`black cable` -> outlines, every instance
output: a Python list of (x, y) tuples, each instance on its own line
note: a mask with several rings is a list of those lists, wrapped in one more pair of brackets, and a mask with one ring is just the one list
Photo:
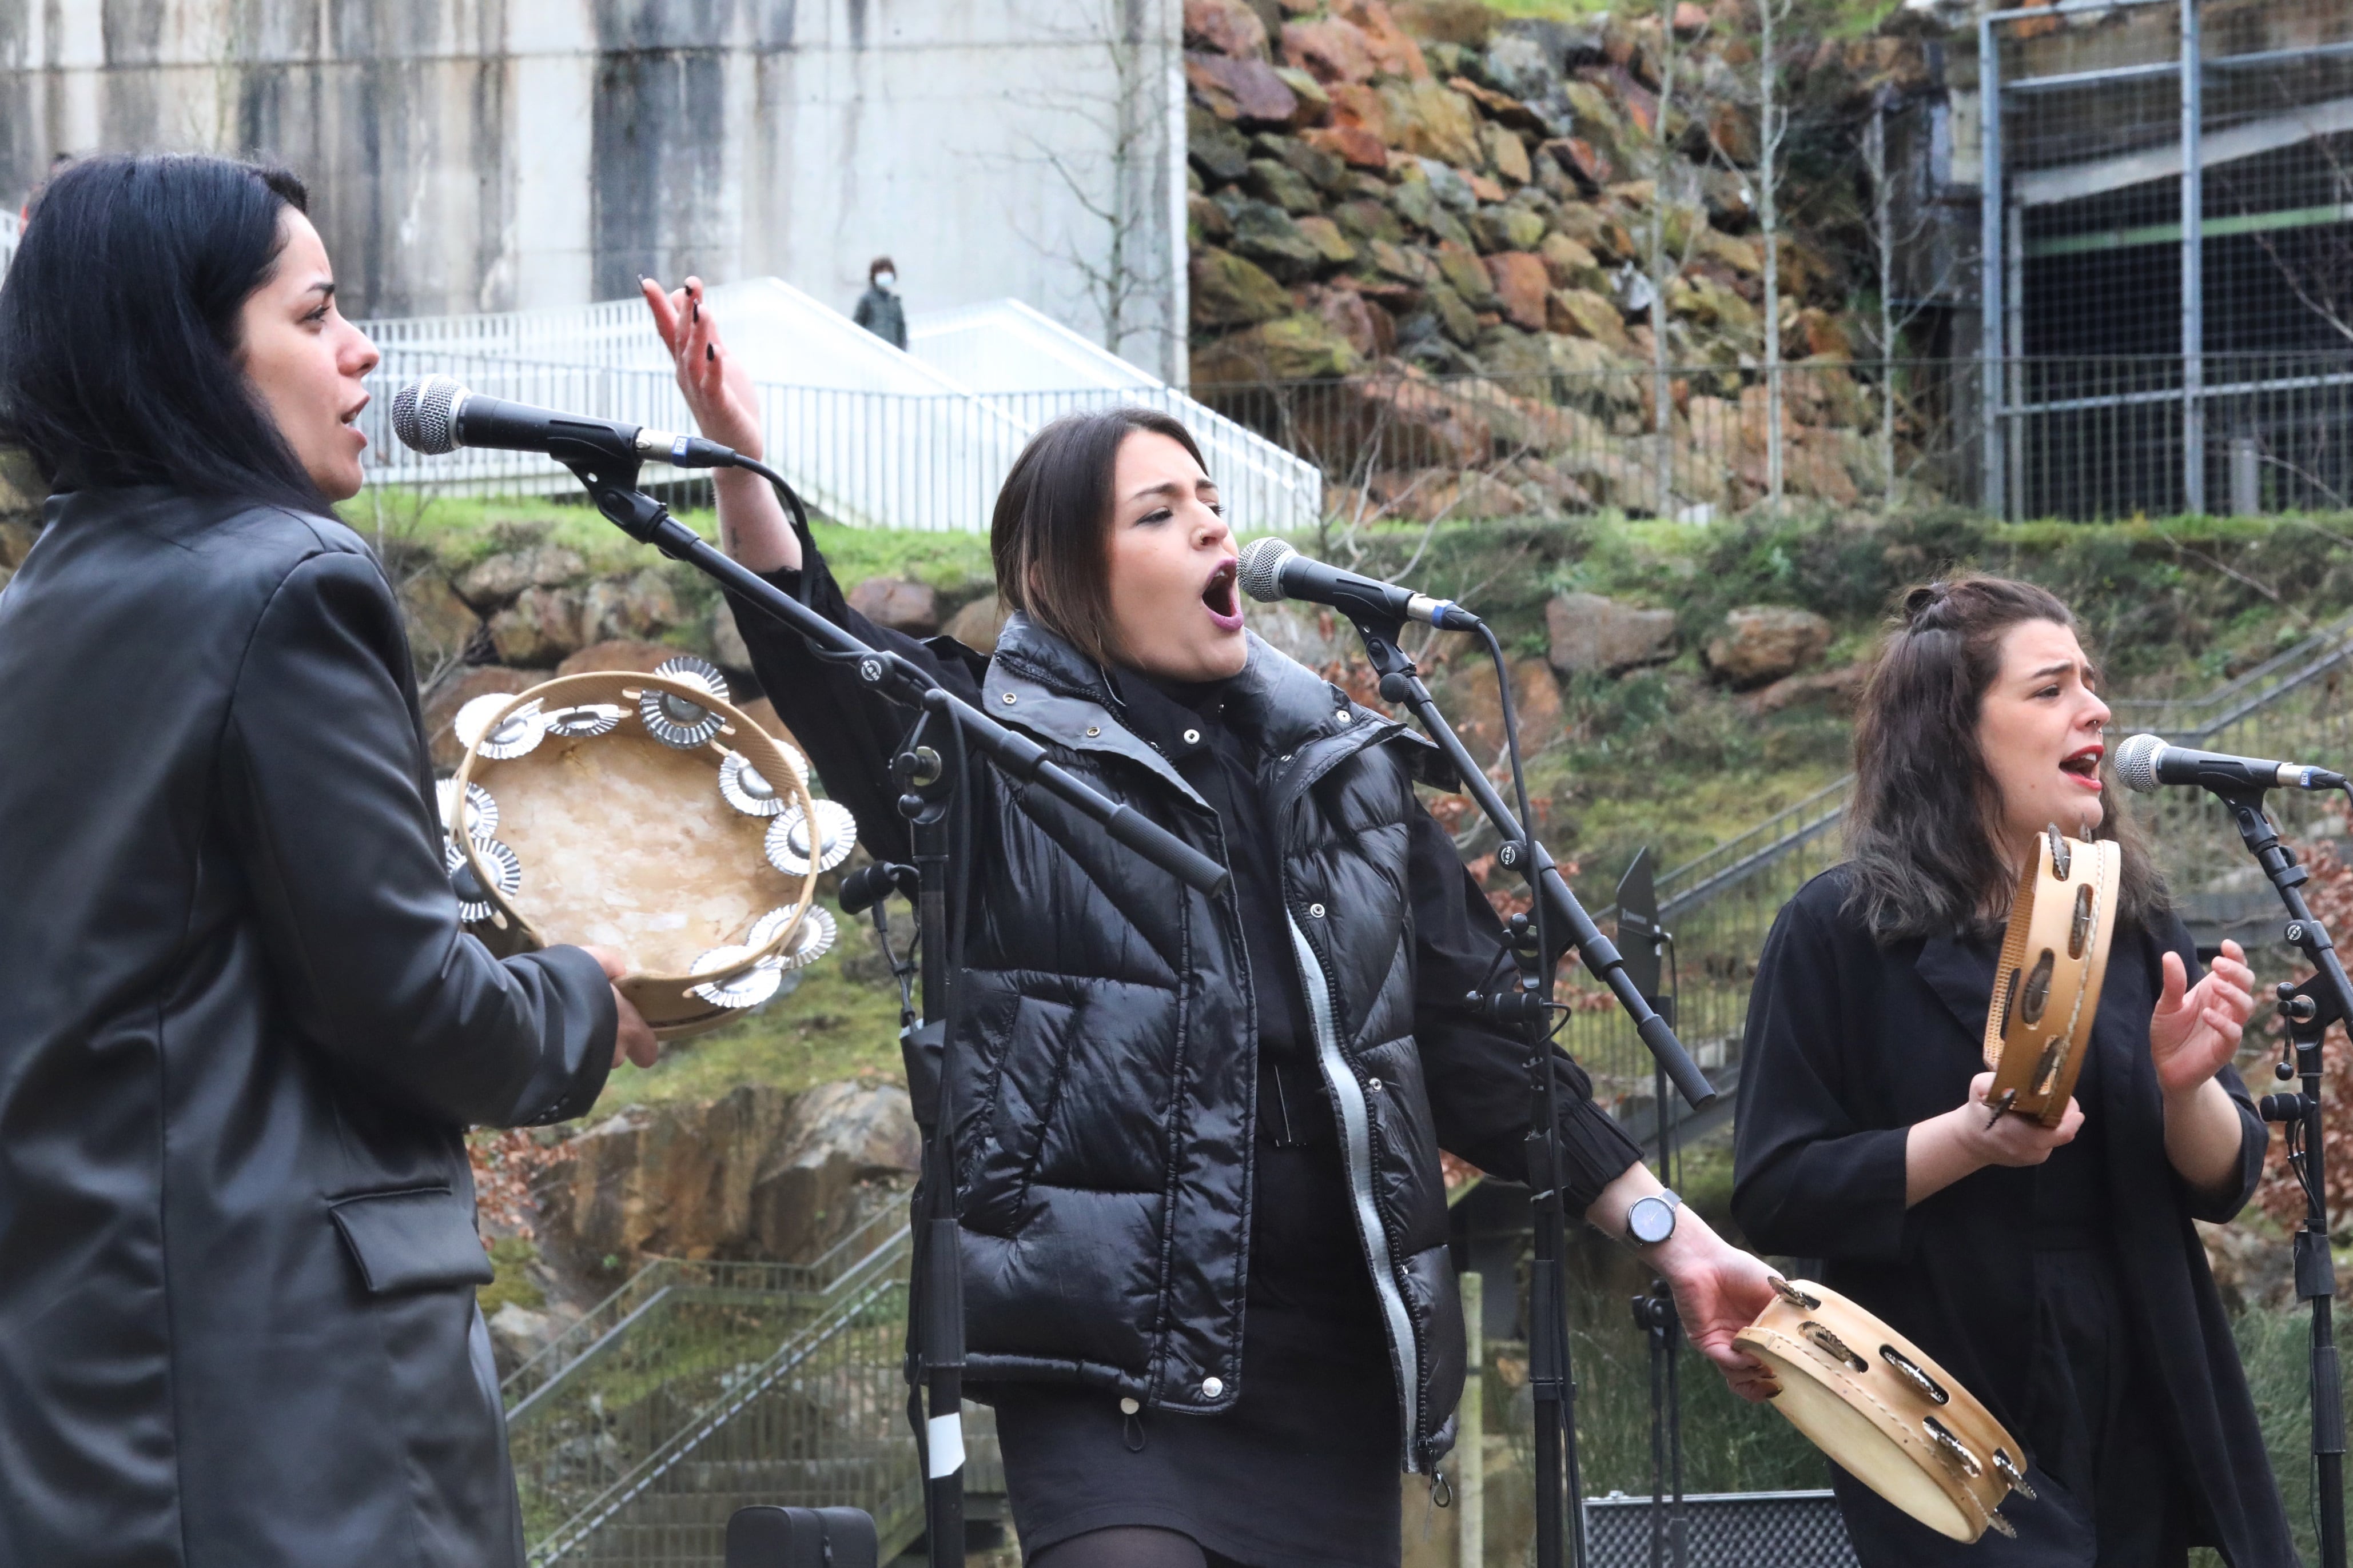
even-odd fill
[(806, 533), (808, 524), (806, 506), (791, 485), (779, 474), (756, 459), (736, 453), (733, 466), (756, 474), (767, 479), (788, 511), (797, 532)]
[[(1473, 628), (1486, 647), (1497, 679), (1501, 716), (1523, 836), (1533, 836), (1535, 822), (1526, 786), (1515, 711), (1504, 653), (1493, 630), (1482, 620)], [(1549, 1013), (1553, 991), (1553, 957), (1546, 937), (1544, 897), (1533, 879), (1534, 868), (1527, 844), (1524, 842), (1517, 850), (1531, 888), (1531, 919), (1542, 966), (1539, 997)], [(1557, 1118), (1556, 1103), (1547, 1109)]]
[[(1535, 821), (1529, 800), (1508, 668), (1500, 640), (1482, 620), (1473, 627), (1487, 649), (1497, 680), (1500, 710), (1523, 837), (1514, 854), (1531, 895), (1530, 926), (1535, 944), (1541, 1027), (1530, 1045), (1543, 1075), (1545, 1112), (1551, 1169), (1542, 1174), (1553, 1192), (1552, 1203), (1559, 1204), (1560, 1155), (1557, 1145), (1561, 1122), (1558, 1072), (1552, 1058), (1553, 1037), (1564, 1020), (1554, 1017), (1553, 997), (1555, 960), (1546, 931), (1544, 889), (1538, 884), (1533, 851)], [(1582, 1568), (1588, 1562), (1581, 1470), (1576, 1428), (1573, 1359), (1566, 1319), (1566, 1289), (1557, 1304), (1562, 1321), (1547, 1328), (1559, 1334), (1563, 1394), (1564, 1453), (1571, 1561)]]

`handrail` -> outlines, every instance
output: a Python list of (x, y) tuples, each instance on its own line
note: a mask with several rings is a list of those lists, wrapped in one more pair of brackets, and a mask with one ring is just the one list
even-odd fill
[[(858, 1280), (853, 1292), (791, 1337), (760, 1365), (689, 1418), (679, 1430), (533, 1548), (530, 1560), (535, 1564), (552, 1563), (577, 1548), (624, 1508), (756, 1400), (860, 1321), (883, 1298), (904, 1289), (902, 1273), (912, 1253), (903, 1227), (843, 1280)], [(909, 1485), (920, 1489), (921, 1482), (910, 1468)]]
[(603, 1352), (623, 1325), (679, 1284), (689, 1269), (715, 1275), (762, 1274), (799, 1282), (776, 1284), (771, 1290), (807, 1292), (822, 1299), (905, 1226), (904, 1215), (896, 1205), (885, 1204), (809, 1263), (798, 1264), (654, 1258), (516, 1368), (501, 1383), (510, 1425), (533, 1403), (575, 1367)]

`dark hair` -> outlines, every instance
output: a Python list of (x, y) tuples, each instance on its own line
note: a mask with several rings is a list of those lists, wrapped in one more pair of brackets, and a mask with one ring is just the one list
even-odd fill
[(307, 209), (307, 191), (292, 174), (211, 156), (90, 157), (61, 171), (39, 192), (0, 296), (0, 441), (23, 447), (46, 478), (59, 489), (159, 483), (195, 495), (272, 502), (323, 513), (330, 505), (290, 448), (237, 363), (241, 307), (272, 275), (283, 245), (282, 213)]
[(888, 256), (875, 258), (870, 264), (869, 278), (871, 283), (880, 272), (887, 270), (896, 273), (895, 266)]
[[(1883, 941), (1967, 931), (2006, 918), (2017, 875), (1999, 855), (1991, 829), (2000, 810), (1999, 789), (1978, 742), (1978, 725), (1983, 697), (2000, 670), (2002, 636), (2014, 625), (2041, 620), (2076, 629), (2066, 605), (2038, 585), (1986, 575), (1963, 574), (1912, 589), (1905, 595), (1862, 696), (1854, 736), (1856, 781), (1845, 832), (1853, 876), (1847, 900)], [(2104, 756), (2101, 771), (2110, 804), (2096, 835), (2121, 847), (2120, 918), (2145, 924), (2167, 907), (2166, 892), (2134, 825), (2118, 807), (2115, 777)]]
[(1116, 652), (1110, 621), (1108, 538), (1117, 452), (1129, 436), (1144, 431), (1169, 437), (1202, 463), (1201, 451), (1186, 427), (1172, 416), (1145, 407), (1126, 405), (1066, 416), (1040, 428), (1018, 457), (997, 498), (992, 521), (991, 551), (999, 597), (1100, 663), (1113, 662)]

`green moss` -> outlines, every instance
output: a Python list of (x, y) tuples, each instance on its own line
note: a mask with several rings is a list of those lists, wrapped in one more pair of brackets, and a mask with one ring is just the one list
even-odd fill
[[(768, 1084), (792, 1090), (854, 1078), (903, 1082), (897, 1036), (899, 1017), (897, 991), (888, 977), (864, 978), (871, 967), (870, 927), (846, 922), (838, 948), (804, 973), (801, 985), (738, 1022), (711, 1033), (667, 1044), (655, 1068), (644, 1071), (626, 1065), (613, 1074), (589, 1117), (593, 1121), (630, 1104), (702, 1101), (716, 1099), (741, 1084)], [(893, 900), (893, 932), (902, 944), (912, 927), (912, 911)]]
[(522, 1237), (506, 1237), (492, 1240), (487, 1247), (495, 1273), (493, 1281), (478, 1289), (478, 1303), (485, 1318), (493, 1314), (510, 1303), (535, 1310), (545, 1307), (544, 1294), (528, 1275), (529, 1267), (538, 1260), (538, 1250), (532, 1241)]
[[(625, 571), (647, 566), (670, 567), (659, 554), (615, 528), (584, 502), (565, 496), (529, 500), (434, 497), (409, 490), (380, 489), (364, 492), (338, 510), (346, 523), (386, 547), (425, 550), (453, 570), (516, 544), (544, 542), (576, 550), (596, 572)], [(986, 590), (992, 579), (987, 537), (975, 533), (854, 529), (818, 520), (811, 531), (838, 579), (847, 586), (872, 575), (895, 575), (923, 582), (955, 596), (968, 597)], [(716, 539), (716, 512), (707, 506), (681, 506), (672, 514), (708, 541)], [(700, 576), (681, 566), (670, 569), (683, 579)]]

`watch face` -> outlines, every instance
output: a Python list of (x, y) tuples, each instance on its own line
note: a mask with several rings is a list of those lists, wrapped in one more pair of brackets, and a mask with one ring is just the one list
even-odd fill
[(1645, 1246), (1665, 1240), (1673, 1232), (1675, 1216), (1673, 1207), (1661, 1197), (1646, 1196), (1633, 1203), (1628, 1213), (1629, 1232), (1634, 1240)]

